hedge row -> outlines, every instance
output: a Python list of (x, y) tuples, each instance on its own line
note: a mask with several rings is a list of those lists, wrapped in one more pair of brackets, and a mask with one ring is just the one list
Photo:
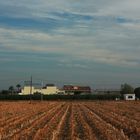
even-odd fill
[[(42, 95), (43, 100), (115, 100), (117, 98), (121, 98), (120, 95), (114, 94), (115, 95), (111, 94), (103, 94), (105, 95), (101, 94), (103, 95), (97, 94), (99, 95), (95, 94), (97, 95)], [(29, 99), (34, 100), (41, 100), (41, 95), (0, 95), (0, 100), (31, 100)]]

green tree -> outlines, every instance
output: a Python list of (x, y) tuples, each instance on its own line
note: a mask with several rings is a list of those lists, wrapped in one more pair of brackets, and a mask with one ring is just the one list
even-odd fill
[(9, 87), (9, 91), (12, 95), (14, 92), (14, 87), (12, 86)]
[(21, 87), (21, 85), (19, 84), (16, 85), (17, 89), (17, 92), (19, 92)]
[(9, 93), (9, 91), (7, 90), (2, 90), (0, 94), (4, 95), (8, 95)]
[(130, 94), (134, 93), (134, 90), (132, 86), (128, 84), (124, 83), (126, 84), (122, 84), (121, 87), (121, 92), (122, 96), (124, 94)]
[(136, 87), (138, 88), (135, 88), (134, 92), (136, 96), (136, 97), (140, 99), (140, 87)]

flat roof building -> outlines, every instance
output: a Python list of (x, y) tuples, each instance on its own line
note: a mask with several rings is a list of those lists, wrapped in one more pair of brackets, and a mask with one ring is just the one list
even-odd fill
[[(57, 94), (61, 92), (63, 92), (57, 88), (59, 87), (57, 87), (53, 84), (45, 84), (47, 85), (42, 88), (43, 87), (38, 88), (40, 87), (36, 88), (34, 86), (30, 87), (32, 86), (24, 86), (24, 88), (22, 90), (21, 95), (25, 95), (37, 93), (41, 93), (45, 95), (53, 94)], [(31, 92), (33, 93), (30, 93)]]
[(135, 100), (136, 99), (135, 94), (124, 94), (124, 100)]

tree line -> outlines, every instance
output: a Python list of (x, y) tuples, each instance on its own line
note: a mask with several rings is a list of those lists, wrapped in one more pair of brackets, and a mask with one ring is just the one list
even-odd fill
[[(135, 92), (136, 97), (140, 99), (140, 87), (134, 88), (130, 85), (126, 83), (121, 85), (120, 95), (127, 94), (134, 94)], [(21, 92), (21, 86), (22, 85), (18, 84), (15, 86), (17, 87), (11, 86), (6, 90), (2, 90), (0, 93), (0, 95), (19, 95), (17, 94)]]
[(22, 85), (18, 84), (15, 86), (17, 87), (11, 86), (6, 90), (2, 90), (0, 93), (2, 95), (13, 95), (17, 94), (21, 92), (21, 86)]
[(121, 95), (128, 94), (135, 94), (137, 98), (139, 98), (140, 100), (140, 87), (134, 88), (130, 85), (126, 83), (124, 84), (122, 84), (121, 87), (121, 92), (120, 90)]

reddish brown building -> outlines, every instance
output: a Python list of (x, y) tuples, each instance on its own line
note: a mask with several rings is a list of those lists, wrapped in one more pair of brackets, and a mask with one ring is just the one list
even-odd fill
[(66, 93), (72, 93), (76, 94), (87, 93), (91, 93), (91, 88), (88, 86), (81, 86), (69, 85), (65, 85), (64, 84), (63, 89), (65, 92)]

